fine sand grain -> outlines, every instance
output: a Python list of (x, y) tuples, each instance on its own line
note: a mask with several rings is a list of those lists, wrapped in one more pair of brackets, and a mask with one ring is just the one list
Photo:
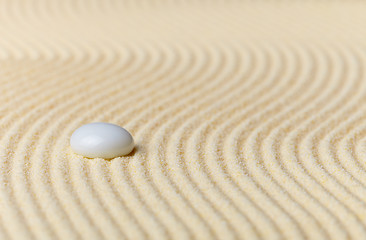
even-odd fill
[[(0, 239), (224, 239), (366, 239), (366, 1), (316, 0), (299, 1), (281, 0), (176, 1), (139, 0), (135, 1), (99, 0), (32, 0), (2, 0), (0, 7)], [(129, 156), (109, 160), (83, 158), (73, 153), (69, 146), (70, 135), (78, 127), (89, 122), (111, 122), (122, 126), (133, 134), (137, 147)]]

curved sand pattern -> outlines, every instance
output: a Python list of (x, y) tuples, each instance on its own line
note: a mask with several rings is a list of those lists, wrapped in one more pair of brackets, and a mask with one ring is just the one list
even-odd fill
[[(0, 2), (0, 133), (0, 239), (361, 239), (366, 237), (366, 44), (366, 4), (361, 1), (76, 1), (17, 1)], [(97, 121), (111, 122), (126, 127), (134, 136), (138, 148), (129, 156), (108, 161), (101, 159), (87, 159), (73, 154), (69, 147), (69, 136), (81, 124)]]

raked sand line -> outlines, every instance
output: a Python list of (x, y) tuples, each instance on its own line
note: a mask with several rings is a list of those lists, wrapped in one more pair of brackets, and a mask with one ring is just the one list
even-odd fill
[[(366, 4), (361, 1), (210, 1), (83, 1), (18, 1), (0, 1), (0, 197), (0, 239), (362, 239), (366, 237), (366, 120), (365, 108), (366, 100), (366, 60), (364, 38), (366, 34)], [(69, 146), (69, 136), (80, 125), (97, 121), (112, 122), (127, 128), (135, 138), (136, 148), (131, 155), (110, 160), (84, 158), (73, 153)]]

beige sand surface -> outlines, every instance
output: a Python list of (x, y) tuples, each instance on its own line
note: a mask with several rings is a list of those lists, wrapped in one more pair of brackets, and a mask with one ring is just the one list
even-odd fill
[[(120, 1), (114, 0), (2, 0), (0, 7), (0, 239), (311, 239), (366, 239), (366, 1), (319, 0), (245, 0), (241, 1), (155, 0)], [(134, 135), (137, 147), (130, 156), (109, 160), (84, 158), (73, 154), (69, 146), (69, 138), (74, 129), (84, 124), (98, 121), (112, 122), (125, 127)]]

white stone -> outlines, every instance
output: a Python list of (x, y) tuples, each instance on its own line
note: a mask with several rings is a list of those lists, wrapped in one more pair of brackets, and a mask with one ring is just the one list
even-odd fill
[(134, 146), (134, 141), (131, 135), (128, 131), (121, 127), (117, 125), (108, 123), (97, 122), (84, 125), (79, 128), (75, 130), (70, 139), (70, 144), (72, 149), (76, 153), (89, 158), (102, 158), (109, 159), (129, 154), (133, 150)]

